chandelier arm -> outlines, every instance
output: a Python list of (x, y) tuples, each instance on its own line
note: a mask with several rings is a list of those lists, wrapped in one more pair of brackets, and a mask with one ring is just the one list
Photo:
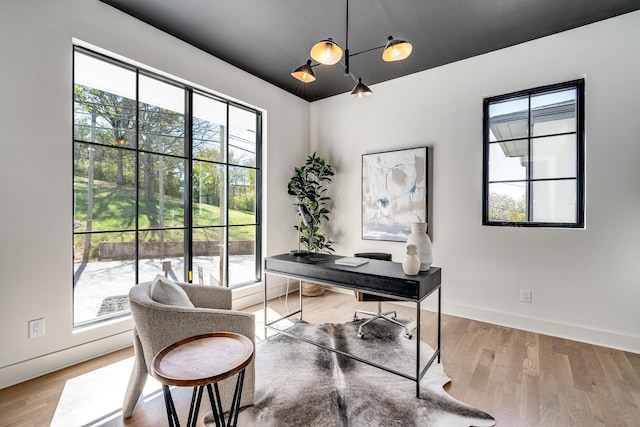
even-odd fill
[(376, 50), (382, 49), (386, 47), (386, 45), (381, 45), (383, 46), (379, 46), (364, 50), (359, 52), (353, 53), (350, 54), (351, 57), (356, 56), (361, 54), (370, 52)]

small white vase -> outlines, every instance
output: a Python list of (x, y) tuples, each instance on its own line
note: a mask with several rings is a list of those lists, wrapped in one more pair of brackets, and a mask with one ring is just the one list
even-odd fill
[(427, 222), (412, 222), (410, 226), (411, 228), (411, 232), (407, 239), (407, 245), (411, 244), (417, 246), (417, 254), (421, 264), (419, 271), (428, 271), (433, 261), (433, 257), (432, 244), (429, 237), (426, 233), (427, 229)]
[(417, 255), (417, 247), (412, 244), (408, 244), (406, 248), (406, 256), (402, 264), (403, 271), (407, 275), (417, 275), (420, 270), (421, 264), (420, 260)]

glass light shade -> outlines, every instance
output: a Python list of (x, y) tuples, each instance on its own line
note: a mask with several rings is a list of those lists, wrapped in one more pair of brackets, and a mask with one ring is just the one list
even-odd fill
[(385, 62), (389, 62), (402, 60), (406, 59), (410, 55), (412, 51), (412, 47), (411, 43), (403, 40), (397, 39), (393, 39), (393, 37), (389, 35), (388, 40), (382, 55), (382, 58)]
[(354, 97), (360, 98), (364, 96), (372, 95), (372, 91), (363, 83), (361, 77), (360, 79), (359, 77), (358, 82), (354, 88), (351, 93), (351, 96)]
[(340, 61), (342, 57), (343, 53), (342, 49), (330, 38), (317, 43), (311, 48), (310, 55), (314, 60), (322, 64), (327, 65), (333, 65)]
[(316, 80), (316, 78), (311, 67), (311, 60), (308, 60), (307, 63), (295, 69), (291, 74), (295, 78), (300, 81), (304, 83), (310, 83)]

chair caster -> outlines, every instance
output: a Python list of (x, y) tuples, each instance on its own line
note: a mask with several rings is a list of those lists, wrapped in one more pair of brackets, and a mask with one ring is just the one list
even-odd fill
[(354, 315), (353, 317), (353, 321), (355, 321), (359, 320), (357, 316), (358, 315)]
[(412, 334), (405, 334), (404, 337), (410, 340), (412, 339)]
[(357, 334), (359, 338), (364, 339), (364, 333), (360, 332), (357, 333), (359, 334)]

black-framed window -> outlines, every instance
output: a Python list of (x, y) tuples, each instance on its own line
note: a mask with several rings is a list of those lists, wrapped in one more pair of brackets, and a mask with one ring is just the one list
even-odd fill
[(254, 109), (165, 77), (80, 47), (74, 47), (73, 163), (74, 325), (81, 326), (128, 313), (127, 296), (129, 288), (137, 283), (152, 280), (158, 273), (179, 281), (235, 288), (260, 281), (261, 277), (261, 113)]
[(483, 112), (483, 225), (508, 226), (531, 226), (577, 228), (584, 227), (584, 78), (484, 99)]

